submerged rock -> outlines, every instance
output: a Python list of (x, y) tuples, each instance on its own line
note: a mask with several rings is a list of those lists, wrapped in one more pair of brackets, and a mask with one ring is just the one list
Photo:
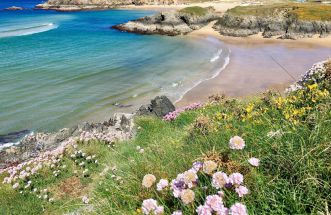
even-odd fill
[(167, 12), (162, 12), (155, 15), (145, 17), (122, 24), (113, 26), (112, 28), (122, 31), (143, 34), (158, 34), (172, 36), (180, 35), (184, 35), (193, 31), (201, 28), (206, 25), (212, 21), (217, 19), (218, 17), (213, 8), (199, 8), (196, 10), (202, 10), (202, 13), (189, 13), (184, 10)]

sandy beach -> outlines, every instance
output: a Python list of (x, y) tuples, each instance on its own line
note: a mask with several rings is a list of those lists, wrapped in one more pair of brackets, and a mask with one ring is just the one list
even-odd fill
[(187, 7), (195, 6), (206, 7), (211, 7), (215, 8), (216, 12), (220, 14), (224, 13), (227, 10), (234, 7), (238, 6), (242, 4), (242, 2), (238, 1), (231, 1), (222, 0), (224, 1), (210, 2), (201, 2), (186, 4), (182, 4), (162, 5), (132, 5), (122, 6), (121, 8), (125, 9), (142, 10), (152, 10), (161, 11), (176, 10), (181, 9)]
[[(315, 63), (331, 56), (331, 36), (324, 38), (319, 38), (317, 35), (312, 38), (306, 38), (295, 40), (281, 40), (276, 37), (267, 39), (262, 37), (262, 34), (241, 38), (222, 36), (212, 28), (214, 21), (209, 25), (191, 33), (185, 37), (192, 38), (198, 38), (213, 37), (218, 39), (224, 43), (231, 51), (230, 62), (227, 66), (217, 77), (203, 82), (185, 94), (181, 100), (175, 104), (180, 107), (195, 102), (205, 102), (211, 94), (224, 94), (230, 97), (241, 97), (259, 94), (268, 89), (272, 89), (281, 93), (290, 84), (299, 79), (301, 75)], [(236, 6), (244, 4), (242, 1), (224, 1), (171, 5), (161, 5), (125, 6), (124, 9), (134, 9), (163, 11), (172, 10), (176, 10), (190, 6), (214, 7), (217, 13), (222, 14), (227, 10)]]
[(331, 37), (323, 38), (308, 38), (296, 40), (280, 40), (275, 38), (269, 39), (264, 39), (261, 35), (257, 35), (245, 38), (238, 38), (222, 36), (212, 28), (213, 22), (207, 26), (188, 35), (193, 38), (200, 37), (215, 37), (222, 41), (231, 51), (230, 62), (226, 68), (215, 78), (203, 82), (184, 95), (184, 97), (175, 105), (180, 106), (189, 104), (193, 102), (202, 102), (207, 100), (209, 95), (216, 94), (224, 94), (230, 97), (241, 97), (259, 94), (268, 89), (272, 89), (281, 92), (291, 83), (299, 79), (301, 75), (315, 63), (326, 59), (331, 56)]

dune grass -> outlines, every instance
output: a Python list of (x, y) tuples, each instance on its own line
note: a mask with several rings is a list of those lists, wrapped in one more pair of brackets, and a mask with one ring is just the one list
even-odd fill
[(197, 6), (193, 6), (191, 7), (187, 7), (180, 10), (178, 11), (185, 14), (188, 14), (194, 16), (203, 16), (207, 14), (208, 10), (209, 9)]
[(238, 6), (229, 10), (227, 12), (236, 15), (241, 15), (264, 16), (268, 16), (277, 14), (282, 11), (288, 11), (288, 14), (298, 18), (300, 20), (324, 21), (331, 21), (331, 5), (312, 3), (283, 3), (279, 4), (269, 4), (258, 6)]
[[(226, 99), (220, 96), (214, 96), (209, 103), (198, 109), (185, 112), (172, 122), (149, 117), (136, 118), (137, 134), (135, 139), (125, 142), (119, 142), (111, 146), (101, 142), (80, 142), (76, 145), (67, 149), (55, 167), (45, 165), (38, 174), (30, 178), (32, 186), (28, 188), (21, 186), (14, 191), (11, 184), (0, 184), (0, 213), (5, 214), (62, 214), (72, 212), (78, 212), (82, 214), (141, 214), (141, 204), (143, 200), (151, 198), (156, 199), (160, 205), (164, 206), (165, 214), (170, 214), (176, 210), (181, 210), (185, 214), (194, 214), (198, 205), (203, 204), (207, 195), (215, 194), (217, 190), (210, 184), (210, 176), (199, 172), (199, 185), (193, 189), (196, 194), (194, 203), (185, 206), (180, 199), (173, 198), (171, 190), (159, 192), (154, 187), (146, 189), (142, 185), (142, 179), (147, 174), (153, 174), (158, 179), (174, 179), (177, 175), (191, 168), (193, 162), (210, 160), (217, 163), (218, 169), (228, 174), (239, 172), (244, 175), (244, 183), (251, 192), (242, 198), (225, 189), (226, 196), (224, 202), (228, 208), (237, 201), (246, 204), (249, 214), (327, 214), (331, 204), (331, 145), (330, 141), (331, 129), (331, 118), (330, 79), (321, 83), (308, 85), (303, 89), (296, 91), (285, 97), (269, 92), (255, 98), (243, 100)], [(237, 134), (245, 140), (245, 149), (236, 151), (229, 149), (229, 139)], [(252, 157), (258, 157), (262, 164), (258, 167), (253, 167), (246, 161)], [(93, 162), (89, 162), (87, 157), (95, 155)], [(71, 156), (79, 151), (85, 156)], [(1, 182), (8, 174), (4, 173), (0, 177)], [(58, 176), (54, 176), (54, 170), (60, 170)], [(89, 200), (82, 203), (83, 195)], [(48, 197), (44, 199), (44, 188)], [(84, 160), (84, 166), (79, 165)], [(88, 174), (83, 173), (88, 168)], [(19, 182), (26, 183), (27, 179)], [(37, 192), (32, 191), (37, 188)]]

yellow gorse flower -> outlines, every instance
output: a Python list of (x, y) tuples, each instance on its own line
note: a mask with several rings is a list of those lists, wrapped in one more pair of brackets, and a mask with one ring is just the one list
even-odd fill
[(251, 103), (247, 105), (249, 106), (246, 107), (246, 111), (247, 113), (251, 113), (252, 112), (254, 108), (254, 104)]
[(317, 85), (319, 84), (315, 83), (311, 85), (306, 86), (311, 90), (313, 90), (317, 88), (319, 86)]

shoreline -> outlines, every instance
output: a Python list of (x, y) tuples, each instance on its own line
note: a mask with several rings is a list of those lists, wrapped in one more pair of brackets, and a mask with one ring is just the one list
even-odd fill
[[(226, 68), (221, 71), (216, 77), (209, 79), (203, 81), (184, 94), (180, 100), (176, 101), (176, 107), (181, 107), (194, 102), (206, 102), (209, 96), (217, 94), (224, 94), (229, 97), (238, 98), (255, 96), (267, 90), (275, 90), (282, 93), (288, 85), (298, 80), (303, 73), (314, 63), (323, 60), (331, 56), (331, 36), (324, 38), (306, 38), (295, 40), (282, 40), (274, 38), (263, 38), (261, 34), (243, 38), (230, 37), (221, 35), (212, 28), (213, 21), (210, 24), (187, 35), (187, 37), (196, 38), (201, 38), (212, 37), (217, 39), (224, 43), (231, 51), (230, 61)], [(297, 65), (288, 59), (282, 57), (284, 50), (285, 50), (293, 51), (298, 57), (298, 61)], [(320, 49), (324, 51), (318, 56), (309, 56), (304, 52), (300, 52), (300, 50), (305, 50), (309, 53)], [(270, 54), (271, 47), (278, 48), (283, 50)], [(286, 74), (286, 66), (291, 63), (291, 74)], [(277, 58), (282, 59), (279, 64)], [(330, 49), (326, 55), (326, 50)], [(242, 71), (244, 67), (246, 72)], [(266, 71), (270, 70), (270, 72), (263, 72)], [(246, 58), (252, 58), (249, 60)]]

